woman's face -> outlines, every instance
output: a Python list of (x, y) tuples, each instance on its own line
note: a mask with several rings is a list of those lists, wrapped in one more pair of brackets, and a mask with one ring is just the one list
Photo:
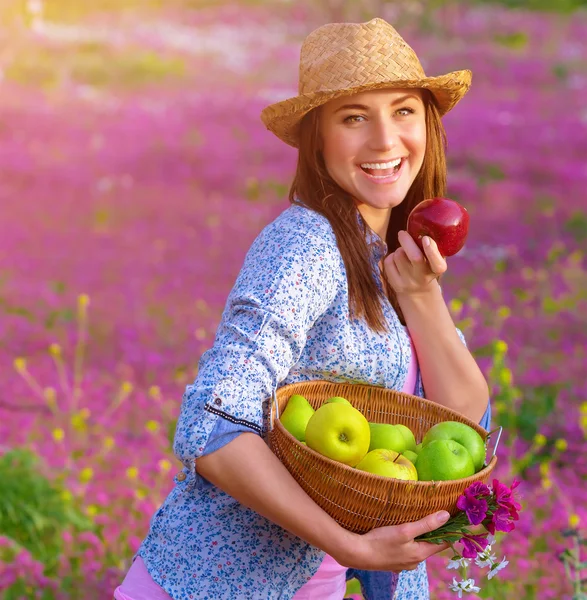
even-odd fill
[(382, 209), (388, 212), (403, 201), (422, 165), (426, 146), (426, 134), (425, 111), (421, 91), (417, 89), (384, 89), (365, 92), (332, 100), (320, 108), (319, 125), (323, 155), (328, 172), (338, 185), (350, 194), (357, 201), (360, 212)]

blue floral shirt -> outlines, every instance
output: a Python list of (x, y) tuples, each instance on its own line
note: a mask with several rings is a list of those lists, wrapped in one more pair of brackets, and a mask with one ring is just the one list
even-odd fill
[[(382, 305), (390, 332), (374, 332), (364, 321), (350, 320), (346, 272), (329, 220), (304, 206), (292, 205), (266, 227), (253, 242), (225, 307), (212, 348), (202, 355), (197, 378), (184, 394), (174, 441), (174, 452), (185, 467), (175, 478), (175, 486), (151, 520), (150, 529), (138, 552), (152, 577), (174, 600), (241, 599), (259, 600), (290, 599), (316, 572), (326, 554), (244, 506), (196, 473), (196, 459), (221, 446), (243, 430), (265, 436), (269, 423), (269, 400), (275, 388), (295, 382), (322, 379), (339, 382), (362, 382), (402, 390), (412, 355), (407, 328), (401, 324), (389, 301)], [(348, 570), (348, 577), (359, 577), (367, 600), (426, 600), (430, 597), (424, 562), (418, 569), (399, 574)], [(387, 251), (385, 243), (368, 229), (374, 276), (380, 285), (378, 263)], [(417, 394), (423, 396), (421, 379), (418, 373)], [(489, 408), (481, 424), (489, 428)]]

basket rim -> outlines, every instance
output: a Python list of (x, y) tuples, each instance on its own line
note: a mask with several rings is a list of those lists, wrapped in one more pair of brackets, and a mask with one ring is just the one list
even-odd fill
[[(289, 390), (300, 385), (318, 385), (325, 388), (328, 385), (339, 386), (371, 388), (380, 391), (392, 393), (424, 404), (424, 408), (427, 406), (438, 408), (438, 407), (456, 417), (460, 420), (466, 421), (468, 425), (477, 430), (485, 433), (485, 438), (489, 435), (489, 431), (480, 426), (480, 424), (476, 422), (455, 410), (422, 397), (389, 388), (363, 383), (335, 382), (319, 379), (315, 380), (308, 380), (287, 384), (277, 388), (276, 395), (280, 396), (284, 394)], [(275, 410), (274, 402), (272, 403), (271, 412), (273, 414)], [(280, 419), (275, 419), (275, 423)]]
[(447, 480), (432, 481), (416, 480), (405, 480), (389, 477), (379, 475), (360, 470), (325, 456), (314, 450), (301, 442), (285, 429), (281, 421), (276, 420), (275, 425), (279, 430), (281, 434), (287, 437), (303, 452), (307, 452), (319, 458), (327, 466), (331, 466), (344, 471), (351, 475), (351, 473), (367, 480), (399, 485), (404, 484), (412, 485), (414, 487), (441, 489), (444, 487), (452, 486), (455, 482), (464, 483), (471, 484), (487, 474), (488, 475), (492, 472), (497, 462), (497, 455), (492, 456), (491, 460), (483, 469), (472, 475), (466, 478)]
[[(497, 462), (497, 454), (493, 455), (485, 467), (476, 473), (466, 478), (451, 480), (427, 481), (418, 481), (396, 479), (358, 470), (345, 464), (331, 459), (315, 451), (301, 442), (285, 429), (279, 418), (273, 418), (273, 429), (278, 428), (281, 435), (285, 435), (287, 439), (294, 442), (299, 451), (307, 452), (320, 459), (324, 464), (356, 475), (368, 481), (383, 483), (390, 485), (408, 484), (414, 487), (441, 489), (457, 482), (468, 485), (485, 476), (489, 476)], [(362, 382), (353, 383), (349, 382), (336, 382), (320, 379), (290, 383), (280, 387), (275, 391), (276, 399), (301, 386), (315, 386), (324, 387), (329, 386), (358, 387), (375, 389), (379, 392), (386, 392), (422, 403), (425, 411), (426, 406), (434, 407), (436, 411), (439, 406), (450, 416), (454, 416), (480, 433), (483, 432), (484, 442), (490, 433), (477, 423), (455, 410), (422, 397), (385, 387)], [(271, 409), (272, 417), (275, 410), (275, 402), (272, 403)]]

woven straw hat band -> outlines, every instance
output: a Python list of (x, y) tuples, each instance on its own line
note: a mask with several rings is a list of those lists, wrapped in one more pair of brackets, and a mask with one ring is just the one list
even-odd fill
[(309, 35), (302, 46), (300, 58), (299, 81), (299, 94), (346, 89), (363, 85), (383, 83), (396, 80), (414, 81), (424, 78), (425, 74), (416, 54), (391, 25), (381, 19), (374, 19), (365, 24), (345, 23), (338, 23), (322, 26)]

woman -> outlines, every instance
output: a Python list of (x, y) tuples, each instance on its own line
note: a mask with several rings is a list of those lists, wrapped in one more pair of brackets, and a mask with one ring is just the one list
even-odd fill
[(367, 600), (429, 598), (424, 559), (447, 547), (415, 542), (414, 537), (439, 527), (449, 515), (440, 513), (400, 527), (381, 527), (361, 536), (344, 530), (309, 498), (269, 449), (263, 438), (268, 426), (268, 398), (277, 386), (307, 380), (357, 381), (408, 391), (455, 409), (489, 428), (487, 383), (451, 320), (437, 280), (447, 267), (434, 242), (425, 238), (425, 255), (405, 230), (409, 210), (424, 199), (445, 194), (444, 132), (440, 119), (466, 92), (471, 81), (468, 70), (427, 79), (414, 52), (388, 23), (378, 18), (364, 24), (327, 24), (307, 36), (300, 55), (300, 96), (266, 107), (261, 119), (280, 139), (300, 150), (297, 171), (289, 194), (292, 205), (262, 231), (251, 247), (225, 308), (213, 347), (201, 357), (197, 380), (185, 390), (173, 448), (186, 467), (175, 478), (176, 486), (152, 519), (151, 527), (123, 584), (116, 590), (115, 599), (249, 599), (342, 600), (347, 577), (359, 577)]

